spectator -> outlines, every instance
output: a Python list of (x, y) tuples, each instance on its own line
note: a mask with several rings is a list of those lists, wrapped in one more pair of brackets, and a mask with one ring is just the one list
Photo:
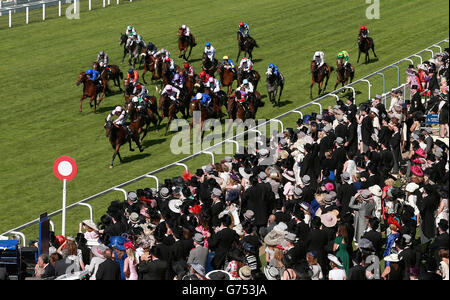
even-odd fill
[(96, 277), (96, 280), (121, 280), (121, 275), (120, 264), (117, 262), (113, 260), (113, 251), (108, 248), (104, 251), (104, 255), (105, 261), (99, 264), (95, 277)]

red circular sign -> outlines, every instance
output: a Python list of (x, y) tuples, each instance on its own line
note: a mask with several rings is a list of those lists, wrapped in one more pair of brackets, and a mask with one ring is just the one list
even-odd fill
[(72, 158), (68, 156), (62, 156), (55, 160), (53, 167), (53, 171), (56, 177), (62, 181), (64, 179), (68, 181), (72, 180), (77, 174), (77, 166), (73, 158)]

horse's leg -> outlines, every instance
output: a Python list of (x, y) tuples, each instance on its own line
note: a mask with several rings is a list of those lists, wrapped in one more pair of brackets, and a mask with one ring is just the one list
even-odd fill
[(278, 106), (280, 106), (280, 101), (282, 93), (284, 88), (284, 84), (280, 84), (280, 89), (278, 101)]
[(239, 56), (240, 58), (241, 50), (239, 46), (238, 54), (236, 60), (237, 63), (239, 60)]
[(314, 82), (313, 80), (310, 86), (310, 99), (312, 100), (313, 99), (312, 90), (314, 83)]
[(359, 50), (358, 55), (357, 63), (359, 63), (361, 51), (360, 52)]
[(145, 77), (144, 77), (147, 72), (147, 68), (144, 66), (144, 70), (142, 74), (142, 79), (145, 84), (147, 84), (146, 79), (145, 81)]
[(372, 47), (371, 48), (375, 57), (377, 57), (377, 56), (374, 49), (374, 44), (372, 41)]
[(82, 102), (86, 97), (87, 96), (83, 95), (80, 100), (80, 112), (82, 112)]
[(121, 163), (123, 162), (123, 160), (120, 154), (120, 150), (119, 152), (118, 150), (117, 155), (118, 156)]
[[(116, 144), (115, 151), (112, 157), (112, 162), (111, 160), (110, 168), (113, 168), (113, 165), (115, 158), (119, 151), (120, 145), (121, 144)], [(120, 154), (119, 157), (120, 159)], [(121, 158), (120, 160), (122, 161)]]
[(328, 76), (327, 74), (325, 84), (323, 91), (323, 93), (325, 93), (327, 86), (329, 78), (329, 74)]
[(192, 50), (192, 46), (190, 46), (189, 49), (189, 53), (187, 57), (186, 59), (185, 57), (185, 60), (189, 60), (189, 59), (191, 55)]

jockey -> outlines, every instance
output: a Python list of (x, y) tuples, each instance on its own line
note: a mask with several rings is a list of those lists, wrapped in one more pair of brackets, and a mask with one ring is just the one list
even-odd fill
[(100, 76), (100, 72), (96, 70), (90, 69), (89, 68), (86, 72), (86, 74), (91, 81), (99, 87), (101, 88), (103, 84)]
[(249, 35), (249, 27), (246, 23), (242, 22), (240, 22), (239, 27), (238, 29), (240, 33), (241, 33), (244, 38), (247, 38)]
[(369, 30), (364, 26), (361, 26), (360, 29), (359, 33), (359, 37), (367, 38), (369, 34)]
[[(117, 126), (117, 127), (122, 126), (124, 126), (128, 117), (127, 115), (127, 111), (120, 106), (116, 106), (116, 108), (107, 116), (106, 121), (109, 122), (113, 115), (117, 116), (117, 119), (113, 121), (113, 124)], [(130, 131), (128, 127), (126, 127), (126, 128), (129, 134), (130, 132)]]
[(194, 70), (194, 69), (191, 65), (190, 66), (188, 62), (186, 62), (184, 63), (184, 67), (183, 71), (186, 71), (187, 76), (189, 77), (193, 77), (195, 73)]
[(132, 101), (134, 104), (134, 108), (135, 106), (136, 111), (141, 111), (145, 109), (146, 107), (146, 102), (145, 102), (143, 97), (140, 97), (137, 96), (133, 97)]
[(175, 70), (174, 60), (168, 56), (167, 55), (164, 59), (164, 62), (166, 62), (170, 63), (170, 67), (169, 67), (172, 72), (176, 71)]
[(340, 51), (337, 56), (337, 59), (343, 59), (344, 65), (345, 68), (351, 72), (352, 72), (351, 66), (349, 62), (349, 55), (347, 51), (343, 50), (344, 51)]
[(168, 98), (169, 98), (176, 103), (179, 98), (180, 94), (180, 90), (177, 88), (169, 84), (168, 85), (167, 84), (161, 94), (162, 95), (166, 94)]
[(189, 45), (190, 43), (193, 47), (194, 46), (196, 45), (194, 38), (191, 34), (190, 32), (190, 28), (187, 26), (183, 24), (182, 26), (181, 24), (182, 34), (185, 36), (187, 36), (189, 40)]
[(175, 74), (171, 82), (173, 86), (181, 90), (183, 89), (185, 81), (184, 75), (176, 73), (178, 74)]
[(199, 75), (201, 80), (204, 85), (205, 86), (206, 86), (209, 80), (210, 77), (211, 76), (204, 71), (201, 71), (200, 75)]
[(215, 53), (215, 48), (212, 46), (211, 46), (210, 42), (207, 42), (205, 45), (204, 52), (210, 60), (212, 62), (214, 62), (215, 58), (214, 59)]
[(129, 84), (134, 87), (136, 86), (136, 85), (139, 81), (139, 75), (137, 71), (131, 68), (128, 71), (127, 76), (127, 80), (129, 80)]
[(197, 93), (196, 95), (191, 101), (195, 99), (200, 100), (200, 104), (204, 107), (208, 108), (209, 107), (211, 103), (211, 99), (210, 95), (209, 95), (205, 93)]
[(273, 74), (278, 77), (279, 75), (278, 66), (271, 63), (272, 64), (269, 64), (267, 71), (267, 72), (271, 72), (269, 73)]
[(235, 101), (241, 104), (244, 108), (246, 112), (249, 112), (247, 97), (245, 91), (241, 90), (237, 90), (233, 96), (235, 97)]
[(314, 55), (313, 60), (316, 61), (317, 65), (317, 68), (319, 68), (325, 63), (324, 58), (324, 53), (321, 51), (316, 51)]
[(147, 53), (150, 55), (154, 55), (157, 51), (157, 47), (151, 42), (150, 41), (147, 45)]
[(129, 34), (136, 33), (136, 31), (134, 27), (130, 25), (129, 26), (128, 25), (125, 33), (128, 37), (129, 36), (131, 35)]
[(241, 86), (238, 87), (239, 90), (244, 90), (246, 94), (249, 94), (254, 92), (254, 86), (246, 79), (244, 79)]
[(247, 57), (243, 57), (239, 65), (238, 70), (242, 70), (244, 72), (250, 72), (253, 66), (253, 64), (251, 60), (246, 58)]
[(235, 66), (232, 60), (227, 57), (229, 56), (223, 56), (223, 58), (222, 63), (225, 69), (228, 69), (232, 71), (234, 75), (236, 75), (235, 72)]
[(161, 55), (163, 55), (163, 58), (170, 57), (170, 52), (164, 48), (162, 48), (154, 54), (155, 59), (156, 58)]
[(148, 95), (148, 89), (146, 87), (139, 83), (137, 83), (133, 90), (132, 94), (143, 99), (145, 99)]
[(214, 94), (218, 93), (221, 89), (221, 88), (219, 80), (214, 78), (215, 77), (210, 77), (208, 81), (208, 86), (210, 89)]
[(109, 58), (107, 54), (104, 51), (100, 51), (98, 54), (97, 58), (97, 62), (99, 62), (100, 68), (105, 68), (109, 63)]

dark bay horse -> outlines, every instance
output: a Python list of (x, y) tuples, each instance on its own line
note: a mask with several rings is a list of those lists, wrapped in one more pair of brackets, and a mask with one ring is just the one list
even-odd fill
[(252, 52), (255, 47), (259, 49), (259, 47), (256, 42), (253, 38), (249, 36), (246, 38), (243, 37), (241, 32), (238, 31), (237, 33), (238, 49), (238, 53), (237, 57), (236, 62), (239, 61), (239, 56), (240, 58), (241, 51), (245, 52), (245, 56), (250, 58), (253, 61)]
[(202, 61), (202, 68), (205, 72), (211, 76), (215, 76), (214, 75), (217, 69), (218, 63), (218, 62), (215, 58), (214, 61), (211, 61), (208, 56), (204, 53), (203, 52)]
[(136, 144), (141, 152), (144, 150), (139, 140), (138, 128), (139, 124), (139, 120), (136, 120), (129, 125), (129, 127), (132, 135), (128, 135), (127, 130), (121, 126), (119, 127), (115, 125), (112, 121), (107, 121), (104, 126), (106, 133), (106, 137), (108, 137), (111, 145), (114, 150), (114, 152), (110, 166), (110, 168), (113, 168), (113, 165), (116, 155), (118, 155), (121, 162), (123, 161), (120, 155), (119, 150), (121, 146), (128, 142), (130, 151), (134, 151), (131, 144), (132, 139)]
[(246, 79), (254, 86), (254, 90), (256, 90), (261, 77), (259, 73), (255, 69), (254, 71), (253, 69), (248, 72), (239, 72), (237, 76), (238, 86), (242, 85), (243, 80)]
[[(104, 96), (104, 88), (100, 88), (93, 82), (89, 79), (85, 72), (81, 72), (78, 77), (76, 84), (78, 87), (82, 82), (83, 84), (83, 94), (80, 100), (80, 112), (82, 112), (82, 101), (86, 98), (90, 98), (90, 99), (89, 103), (92, 108), (92, 101), (94, 101), (94, 113), (96, 113), (96, 109), (99, 105), (102, 100)], [(100, 95), (100, 97), (97, 104), (97, 96)], [(103, 86), (105, 86), (105, 82), (103, 82)]]
[(357, 63), (359, 63), (361, 53), (364, 53), (365, 55), (365, 63), (368, 63), (370, 59), (369, 58), (369, 50), (372, 49), (372, 51), (375, 57), (377, 57), (377, 56), (374, 50), (374, 44), (373, 39), (369, 37), (365, 37), (359, 36), (358, 39), (358, 56)]
[[(102, 78), (104, 78), (107, 84), (108, 80), (113, 80), (114, 86), (119, 87), (120, 91), (123, 91), (121, 87), (120, 82), (123, 78), (123, 73), (117, 65), (109, 65), (102, 69), (97, 61), (93, 63), (93, 69), (98, 71), (101, 72)], [(106, 85), (106, 89), (109, 90), (109, 87)]]
[(227, 94), (228, 96), (231, 95), (232, 88), (233, 82), (237, 79), (235, 74), (237, 74), (237, 69), (238, 68), (234, 67), (234, 73), (229, 69), (224, 67), (222, 64), (219, 64), (218, 69), (218, 73), (220, 77), (220, 81), (222, 86), (227, 88), (228, 89)]
[[(270, 102), (273, 103), (274, 106), (278, 105), (279, 107), (280, 103), (280, 100), (282, 93), (284, 87), (285, 81), (284, 77), (281, 72), (277, 72), (280, 74), (277, 76), (273, 74), (271, 69), (270, 68), (266, 74), (266, 85)], [(277, 103), (276, 99), (278, 91), (278, 87), (280, 90)]]
[[(158, 131), (158, 126), (160, 118), (161, 118), (158, 112), (157, 107), (157, 99), (153, 96), (149, 96), (144, 101), (148, 102), (144, 110), (138, 112), (133, 102), (131, 101), (126, 105), (126, 109), (131, 121), (138, 120), (139, 124), (139, 136), (143, 131), (144, 133), (142, 137), (140, 142), (142, 142), (149, 130), (151, 123), (155, 126), (156, 131)], [(145, 131), (144, 129), (144, 125), (146, 125)], [(139, 120), (139, 115), (141, 117)]]
[[(318, 95), (320, 96), (321, 94), (325, 92), (331, 72), (335, 69), (334, 68), (325, 63), (319, 68), (317, 67), (317, 63), (314, 59), (313, 61), (312, 59), (310, 69), (311, 69), (312, 77), (312, 82), (310, 86), (310, 99), (313, 99), (312, 92), (312, 88), (315, 83), (317, 83), (319, 87)], [(326, 79), (324, 88), (322, 90), (322, 87), (324, 79)]]
[(342, 87), (347, 85), (347, 84), (352, 82), (354, 75), (355, 70), (354, 66), (351, 66), (352, 72), (350, 72), (346, 67), (345, 69), (344, 63), (342, 58), (338, 58), (340, 59), (337, 59), (337, 66), (336, 70), (337, 76), (337, 81), (334, 88), (335, 90), (339, 84), (342, 84)]
[[(165, 86), (171, 82), (173, 78), (174, 74), (170, 69), (170, 62), (163, 62), (161, 67), (162, 85)], [(175, 64), (174, 66), (175, 68), (174, 72), (175, 72), (179, 73), (181, 69), (180, 68), (179, 66)]]
[(256, 98), (255, 96), (250, 96), (249, 94), (248, 105), (249, 111), (246, 111), (242, 104), (235, 100), (235, 97), (229, 97), (227, 103), (227, 111), (229, 119), (235, 121), (233, 120), (239, 119), (245, 122), (245, 120), (249, 118), (254, 119), (255, 119), (256, 114), (257, 110), (257, 106), (255, 102)]
[[(202, 128), (203, 130), (204, 122), (208, 119), (213, 118), (222, 120), (223, 115), (222, 108), (222, 103), (220, 103), (220, 99), (217, 97), (212, 97), (211, 100), (211, 107), (207, 108), (202, 105), (201, 106), (200, 100), (196, 99), (192, 99), (191, 104), (190, 102), (189, 116), (193, 116), (194, 111), (200, 111), (201, 115), (201, 121), (200, 128)], [(202, 129), (202, 138), (204, 133)], [(191, 129), (193, 125), (191, 122)]]
[(147, 53), (144, 53), (140, 55), (143, 56), (144, 60), (144, 69), (142, 75), (142, 79), (145, 84), (147, 84), (146, 80), (145, 79), (145, 74), (149, 71), (152, 75), (151, 81), (153, 81), (157, 79), (160, 79), (156, 76), (158, 75), (156, 71), (157, 63), (157, 59), (151, 55)]
[(176, 117), (177, 112), (182, 112), (183, 116), (184, 114), (184, 110), (185, 106), (184, 105), (180, 100), (176, 105), (167, 95), (163, 94), (160, 98), (159, 103), (159, 107), (161, 111), (161, 117), (158, 124), (159, 125), (163, 119), (167, 117), (168, 121), (166, 125), (165, 135), (167, 135), (168, 129), (172, 120), (172, 119), (177, 118)]
[[(196, 45), (194, 40), (194, 36), (191, 34), (192, 39), (190, 41), (189, 37), (184, 35), (183, 33), (183, 29), (179, 28), (178, 33), (178, 42), (179, 54), (179, 58), (183, 57), (184, 60), (188, 60), (191, 54), (192, 50), (192, 48)], [(187, 57), (186, 58), (186, 54), (189, 47), (189, 53)]]

